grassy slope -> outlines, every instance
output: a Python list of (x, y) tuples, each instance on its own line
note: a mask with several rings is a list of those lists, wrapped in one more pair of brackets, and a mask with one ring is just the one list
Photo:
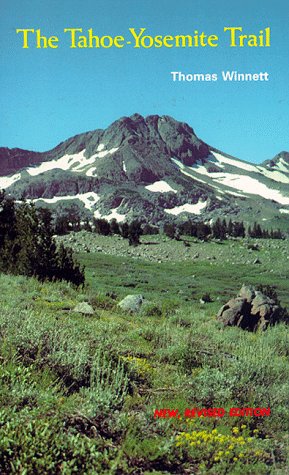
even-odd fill
[[(284, 254), (277, 251), (267, 263), (263, 249), (257, 254), (263, 264), (242, 266), (204, 259), (182, 262), (167, 261), (160, 264), (130, 257), (81, 254), (81, 260), (87, 264), (88, 287), (78, 292), (65, 284), (41, 284), (34, 280), (18, 277), (1, 276), (1, 313), (0, 324), (1, 340), (0, 399), (1, 413), (0, 436), (0, 473), (66, 473), (108, 474), (175, 473), (234, 473), (286, 473), (286, 421), (288, 417), (288, 396), (289, 350), (287, 329), (282, 324), (261, 334), (252, 334), (233, 328), (223, 329), (214, 316), (221, 303), (236, 293), (242, 282), (277, 285), (282, 302), (288, 305), (288, 288)], [(270, 417), (236, 419), (232, 418), (214, 419), (201, 418), (192, 422), (184, 419), (153, 419), (154, 408), (178, 408), (181, 412), (187, 407), (269, 406), (273, 409)], [(133, 316), (120, 312), (116, 306), (116, 301), (104, 295), (108, 291), (117, 293), (117, 300), (129, 293), (142, 293), (154, 302), (143, 315)], [(72, 311), (78, 301), (88, 301), (96, 308), (94, 317), (84, 317)], [(203, 306), (197, 301), (204, 292), (209, 292), (215, 301)], [(218, 244), (205, 244), (208, 254)], [(226, 243), (228, 253), (232, 243)]]

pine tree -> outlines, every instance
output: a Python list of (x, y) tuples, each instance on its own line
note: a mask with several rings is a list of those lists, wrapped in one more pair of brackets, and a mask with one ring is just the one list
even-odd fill
[(0, 193), (0, 269), (5, 270), (10, 266), (11, 254), (11, 250), (15, 239), (17, 234), (16, 225), (16, 219), (15, 204), (13, 200), (6, 196), (4, 191)]
[(113, 234), (120, 234), (120, 230), (119, 225), (116, 219), (114, 217), (110, 222), (110, 233)]
[(176, 232), (176, 228), (175, 224), (169, 223), (165, 223), (163, 229), (164, 234), (171, 239), (174, 239), (175, 237)]
[(70, 229), (69, 224), (69, 220), (67, 215), (65, 214), (63, 214), (56, 217), (54, 223), (54, 229), (56, 234), (59, 235), (64, 235), (68, 233), (69, 233)]
[(229, 236), (232, 236), (233, 234), (233, 224), (231, 219), (230, 218), (227, 228), (227, 232)]
[(218, 217), (215, 223), (213, 223), (212, 228), (212, 233), (214, 238), (223, 240), (226, 236), (226, 223), (224, 228), (224, 224), (222, 223), (220, 218)]
[(128, 234), (129, 244), (130, 245), (136, 246), (140, 244), (140, 237), (142, 233), (141, 224), (136, 220), (135, 220), (131, 222), (129, 226), (129, 230)]
[(36, 251), (35, 261), (33, 265), (34, 274), (37, 275), (40, 280), (46, 280), (44, 279), (52, 280), (55, 278), (57, 266), (57, 253), (56, 244), (53, 238), (52, 216), (50, 211), (46, 209), (39, 209), (36, 214), (38, 221), (38, 243)]
[(108, 235), (111, 233), (111, 230), (109, 222), (105, 219), (101, 218), (97, 218), (96, 220), (95, 217), (93, 221), (94, 223), (95, 232), (99, 234), (107, 236)]
[(127, 222), (124, 222), (121, 226), (120, 230), (121, 232), (121, 236), (125, 239), (127, 239), (129, 235), (129, 226)]
[(58, 249), (57, 256), (57, 270), (55, 276), (56, 280), (65, 280), (71, 282), (76, 286), (84, 285), (85, 279), (84, 268), (74, 261), (72, 248), (66, 248), (62, 243)]
[(210, 225), (200, 222), (201, 223), (197, 223), (197, 226), (196, 237), (201, 240), (207, 240), (212, 231)]
[(6, 200), (5, 196), (1, 193), (0, 198), (0, 265), (2, 271), (11, 273), (37, 277), (40, 281), (49, 280), (66, 280), (76, 285), (83, 285), (85, 277), (83, 268), (75, 261), (71, 250), (62, 247), (58, 250), (53, 237), (52, 217), (50, 211), (46, 209), (38, 209), (32, 204), (25, 202), (16, 207), (13, 200)]
[(239, 222), (238, 221), (233, 223), (233, 227), (232, 236), (235, 237), (245, 237), (245, 229), (243, 221)]

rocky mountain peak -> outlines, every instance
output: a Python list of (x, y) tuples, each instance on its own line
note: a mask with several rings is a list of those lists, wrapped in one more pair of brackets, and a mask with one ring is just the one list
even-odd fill
[(139, 151), (139, 146), (149, 148), (153, 147), (159, 149), (159, 154), (167, 153), (170, 158), (176, 158), (186, 165), (192, 165), (198, 160), (203, 159), (209, 154), (209, 147), (197, 137), (194, 131), (188, 124), (177, 121), (169, 116), (150, 115), (145, 118), (137, 113), (129, 117), (124, 117), (116, 121), (106, 130), (101, 138), (102, 142), (110, 147), (120, 147), (128, 144), (132, 147), (136, 146)]
[[(273, 159), (267, 160), (261, 164), (268, 168), (272, 168), (280, 166), (289, 165), (289, 152), (285, 151), (282, 151), (276, 155)], [(289, 173), (289, 169), (288, 167), (288, 171)]]

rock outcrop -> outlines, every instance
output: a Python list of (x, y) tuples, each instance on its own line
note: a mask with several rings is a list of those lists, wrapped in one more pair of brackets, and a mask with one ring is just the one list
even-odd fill
[(243, 285), (237, 297), (230, 300), (220, 309), (217, 316), (218, 320), (224, 324), (224, 326), (236, 326), (249, 331), (265, 330), (270, 325), (277, 323), (281, 318), (282, 310), (280, 306), (277, 302), (251, 286), (247, 286)]

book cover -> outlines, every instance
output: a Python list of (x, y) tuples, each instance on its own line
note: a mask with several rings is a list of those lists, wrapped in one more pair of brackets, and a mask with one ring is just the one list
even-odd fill
[(227, 0), (134, 1), (130, 0), (62, 0), (1, 0), (1, 40), (0, 215), (0, 473), (15, 474), (285, 474), (288, 470), (288, 399), (289, 157), (288, 145), (289, 55), (288, 7), (286, 0), (231, 3)]

